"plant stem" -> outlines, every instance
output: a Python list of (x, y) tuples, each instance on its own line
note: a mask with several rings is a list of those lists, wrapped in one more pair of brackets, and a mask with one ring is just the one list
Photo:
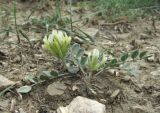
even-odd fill
[(14, 20), (16, 32), (18, 40), (18, 43), (20, 43), (20, 38), (18, 30), (17, 23), (16, 10), (16, 0), (14, 2)]
[(93, 74), (91, 70), (88, 74), (88, 75), (85, 76), (85, 80), (89, 86), (90, 82), (91, 84), (91, 78), (92, 80)]
[(13, 88), (14, 85), (12, 85), (8, 87), (0, 92), (0, 97), (4, 95), (3, 94)]
[[(31, 87), (33, 87), (39, 84), (46, 82), (48, 80), (44, 80), (40, 81), (31, 85)], [(68, 73), (63, 73), (65, 74), (59, 74), (58, 77), (65, 76), (63, 75), (68, 75)], [(49, 80), (55, 79), (56, 78), (53, 78)]]
[(71, 27), (71, 31), (73, 31), (73, 27), (72, 18), (72, 0), (70, 0), (70, 18), (71, 24), (70, 22)]
[(29, 37), (21, 30), (19, 30), (19, 33), (27, 40), (30, 45), (31, 48), (33, 49), (34, 48), (31, 42), (30, 41)]

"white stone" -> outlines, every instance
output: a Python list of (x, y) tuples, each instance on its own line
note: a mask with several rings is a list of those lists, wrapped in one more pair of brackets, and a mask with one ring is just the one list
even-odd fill
[(98, 102), (94, 100), (89, 99), (84, 97), (79, 96), (74, 99), (73, 100), (68, 106), (64, 107), (60, 107), (57, 109), (57, 113), (106, 113), (106, 110), (105, 105)]
[(0, 90), (2, 90), (11, 85), (12, 85), (16, 84), (12, 81), (11, 81), (5, 77), (1, 75), (0, 76)]

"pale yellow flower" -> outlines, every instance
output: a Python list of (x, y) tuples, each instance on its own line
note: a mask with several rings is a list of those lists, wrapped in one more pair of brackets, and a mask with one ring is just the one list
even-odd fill
[(67, 36), (67, 34), (61, 31), (55, 31), (55, 30), (47, 37), (46, 35), (43, 40), (44, 44), (42, 47), (46, 50), (51, 54), (57, 57), (58, 58), (63, 59), (66, 55), (69, 49), (71, 41), (71, 37)]
[(86, 67), (87, 65), (87, 68), (91, 71), (96, 71), (100, 69), (106, 62), (107, 58), (106, 59), (105, 54), (100, 54), (100, 51), (98, 49), (93, 49), (88, 55)]

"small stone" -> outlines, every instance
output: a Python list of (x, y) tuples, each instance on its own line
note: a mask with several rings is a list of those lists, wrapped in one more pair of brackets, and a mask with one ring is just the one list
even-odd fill
[(147, 58), (147, 61), (150, 62), (154, 62), (155, 60), (155, 55), (151, 55), (153, 56)]
[(119, 76), (119, 72), (118, 71), (114, 69), (110, 69), (109, 71), (108, 69), (108, 73), (115, 76)]
[(23, 84), (22, 81), (17, 81), (15, 84), (16, 87), (20, 87), (24, 85)]
[(153, 113), (151, 111), (153, 110), (149, 110), (150, 108), (145, 107), (147, 106), (136, 105), (134, 106), (132, 106), (131, 109), (132, 113)]
[(27, 113), (21, 108), (19, 108), (19, 113)]
[(126, 46), (126, 51), (130, 51), (133, 50), (134, 47), (130, 44), (129, 44), (127, 45)]
[(14, 63), (17, 63), (21, 61), (21, 57), (17, 55), (13, 60)]
[(5, 95), (6, 98), (11, 98), (12, 97), (12, 93), (11, 92), (7, 92)]
[(131, 77), (127, 75), (125, 76), (121, 79), (121, 81), (126, 82), (127, 82), (131, 81)]
[(4, 69), (8, 68), (8, 65), (10, 65), (6, 62), (2, 62), (3, 68), (6, 68)]
[(16, 84), (12, 81), (11, 81), (5, 77), (1, 75), (0, 76), (0, 91), (8, 87), (9, 86)]
[(149, 39), (150, 37), (150, 36), (144, 33), (141, 33), (140, 35), (140, 39)]
[(106, 47), (108, 46), (112, 46), (116, 44), (115, 43), (114, 41), (109, 41), (109, 40), (106, 42), (99, 41), (101, 42), (99, 43)]
[(6, 59), (6, 55), (0, 51), (0, 60), (5, 60)]
[(112, 92), (111, 90), (106, 91), (108, 92), (104, 92), (106, 96), (111, 96)]
[(133, 40), (129, 43), (133, 46), (133, 49), (137, 48), (141, 48), (144, 42), (143, 40), (140, 40), (136, 39), (138, 40)]
[(134, 90), (137, 94), (138, 93), (142, 92), (141, 89), (136, 87)]
[(104, 104), (108, 101), (104, 99), (100, 99), (100, 102)]
[(0, 99), (0, 109), (2, 107), (3, 108), (7, 108), (10, 102), (10, 100), (8, 99), (2, 100), (4, 99)]
[(67, 88), (65, 84), (63, 83), (57, 82), (55, 82), (51, 84), (47, 87), (47, 93), (51, 96), (56, 96), (64, 94), (64, 92), (66, 89)]
[(14, 113), (19, 113), (19, 111), (15, 110)]
[(85, 33), (86, 33), (92, 37), (95, 37), (99, 35), (99, 30), (95, 28), (87, 28), (89, 29), (84, 29)]
[(156, 71), (152, 71), (151, 74), (153, 77), (154, 75), (154, 78), (160, 77), (160, 69), (159, 67)]
[(60, 107), (57, 109), (57, 113), (106, 113), (106, 110), (105, 105), (98, 102), (94, 100), (89, 99), (84, 97), (79, 96), (74, 99), (73, 100), (68, 106), (64, 107)]
[[(16, 43), (18, 42), (18, 40), (17, 36), (12, 34), (11, 32), (9, 35), (10, 38), (6, 40), (10, 43)], [(11, 44), (13, 45), (15, 44)], [(16, 44), (16, 46), (17, 46), (17, 45)]]
[(125, 40), (131, 37), (131, 34), (129, 33), (123, 33), (121, 34), (116, 34), (116, 36), (117, 36), (119, 40)]
[(155, 108), (155, 113), (159, 113), (160, 110), (160, 106), (159, 106)]
[(79, 88), (77, 86), (73, 86), (72, 89), (72, 91), (77, 91)]
[(20, 72), (21, 71), (17, 68), (12, 68), (13, 70), (11, 73), (11, 74), (16, 75), (18, 75)]
[[(34, 43), (40, 41), (41, 39), (39, 34), (37, 33), (32, 33), (32, 35), (31, 33), (32, 37), (30, 37), (30, 42)], [(33, 38), (36, 37), (38, 38)]]
[(15, 98), (11, 100), (10, 111), (13, 112), (15, 111), (15, 107), (17, 103), (17, 100)]
[(120, 90), (118, 89), (114, 91), (110, 97), (113, 99), (117, 97), (120, 92)]

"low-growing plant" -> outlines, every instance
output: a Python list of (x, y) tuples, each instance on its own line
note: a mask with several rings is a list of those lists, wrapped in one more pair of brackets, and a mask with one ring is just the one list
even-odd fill
[[(118, 58), (113, 58), (109, 59), (105, 53), (104, 51), (101, 51), (97, 49), (94, 49), (86, 55), (84, 49), (80, 47), (80, 44), (74, 43), (73, 45), (69, 44), (71, 43), (71, 37), (68, 36), (65, 32), (59, 31), (53, 31), (52, 33), (46, 36), (45, 37), (43, 41), (44, 41), (43, 48), (49, 53), (60, 60), (62, 60), (65, 66), (69, 73), (75, 74), (79, 72), (82, 72), (84, 76), (82, 76), (82, 78), (86, 84), (86, 87), (93, 93), (95, 93), (92, 88), (90, 82), (91, 84), (91, 79), (95, 76), (93, 75), (98, 75), (99, 73), (104, 71), (104, 70), (117, 68), (125, 70), (132, 75), (137, 76), (138, 73), (139, 75), (139, 70), (130, 66), (128, 63), (129, 63), (136, 60), (140, 60), (144, 58), (147, 58), (146, 53), (148, 52), (144, 51), (140, 52), (138, 49), (130, 52), (124, 53)], [(30, 85), (23, 86), (17, 89), (18, 94), (19, 93), (27, 93), (31, 91), (33, 86), (53, 79), (61, 76), (68, 75), (68, 73), (60, 74), (59, 72), (52, 70), (54, 71), (42, 71), (42, 73), (37, 75), (36, 77), (32, 76), (27, 76), (26, 79), (32, 83), (34, 84)], [(2, 95), (7, 91), (11, 88), (10, 87), (6, 89), (0, 94), (1, 95)]]
[[(43, 48), (49, 52), (52, 55), (63, 61), (64, 64), (69, 73), (74, 73), (74, 74), (80, 71), (83, 73), (85, 80), (89, 80), (86, 82), (90, 82), (90, 81), (94, 75), (93, 71), (98, 73), (104, 70), (108, 69), (124, 67), (120, 65), (122, 65), (126, 63), (126, 62), (130, 62), (136, 60), (136, 59), (139, 60), (145, 58), (146, 54), (146, 51), (144, 51), (140, 52), (138, 49), (131, 52), (125, 53), (122, 54), (120, 58), (117, 58), (107, 59), (106, 55), (104, 52), (97, 49), (94, 49), (86, 55), (85, 54), (84, 55), (85, 51), (84, 49), (80, 47), (80, 44), (75, 43), (72, 45), (70, 45), (71, 41), (71, 37), (67, 36), (67, 34), (61, 31), (53, 31), (50, 35), (46, 36), (45, 37), (43, 41), (44, 41), (44, 43)], [(126, 68), (126, 67), (122, 69), (124, 69), (128, 71), (132, 71), (132, 74), (134, 74), (131, 68)]]

